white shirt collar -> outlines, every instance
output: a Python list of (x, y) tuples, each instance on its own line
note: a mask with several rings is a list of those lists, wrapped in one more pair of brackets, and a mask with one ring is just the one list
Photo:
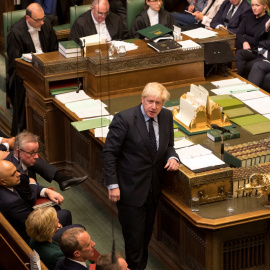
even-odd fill
[(153, 16), (157, 15), (159, 11), (155, 11), (153, 10), (149, 7), (147, 11), (149, 16)]
[(72, 258), (66, 258), (68, 259), (79, 264), (84, 265), (82, 266), (87, 267), (86, 262), (83, 262), (71, 259)]

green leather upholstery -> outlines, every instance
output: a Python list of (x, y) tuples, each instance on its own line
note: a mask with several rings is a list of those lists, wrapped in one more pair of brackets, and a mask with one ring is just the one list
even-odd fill
[(143, 9), (145, 4), (145, 0), (127, 0), (127, 23), (128, 31), (131, 31), (132, 24), (137, 15), (140, 14)]
[[(7, 38), (8, 32), (12, 25), (14, 24), (27, 14), (25, 8), (24, 10), (20, 10), (9, 12), (7, 12), (3, 13), (3, 20), (4, 34), (5, 52), (5, 58), (6, 76), (6, 81), (8, 76), (8, 65), (7, 46)], [(6, 106), (9, 110), (10, 106), (10, 99), (8, 95), (6, 93)], [(7, 85), (7, 81), (6, 82), (6, 91), (8, 86)]]
[(11, 26), (21, 19), (26, 14), (26, 10), (24, 9), (25, 10), (20, 10), (9, 12), (7, 12), (3, 13), (3, 21), (4, 29), (5, 47), (5, 53), (7, 50), (7, 35), (9, 30)]
[(92, 5), (83, 5), (79, 6), (71, 6), (70, 9), (70, 29), (71, 29), (73, 24), (78, 17), (89, 10), (91, 6)]

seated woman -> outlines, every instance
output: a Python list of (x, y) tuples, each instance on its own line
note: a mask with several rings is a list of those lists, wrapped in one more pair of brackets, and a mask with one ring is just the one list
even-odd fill
[(43, 208), (40, 208), (31, 212), (26, 221), (26, 229), (27, 233), (31, 238), (29, 246), (37, 251), (39, 255), (41, 260), (46, 266), (49, 270), (54, 269), (56, 264), (58, 260), (65, 257), (60, 248), (58, 244), (52, 240), (55, 233), (58, 229), (62, 227), (57, 217), (56, 210), (52, 207), (47, 207)]
[(265, 28), (265, 24), (269, 19), (270, 18), (268, 14), (269, 8), (269, 4), (268, 0), (251, 0), (251, 5), (253, 13), (249, 13), (244, 19), (239, 27), (239, 29), (237, 33), (236, 34), (236, 49), (252, 50), (258, 46), (258, 38), (259, 40), (261, 34), (264, 30)]
[(162, 1), (163, 0), (152, 0), (150, 1), (146, 0), (146, 5), (147, 9), (143, 10), (135, 19), (132, 25), (132, 37), (137, 38), (143, 38), (137, 31), (148, 27), (157, 24), (161, 24), (173, 30), (173, 25), (177, 25), (177, 24), (171, 14), (162, 8), (161, 9)]

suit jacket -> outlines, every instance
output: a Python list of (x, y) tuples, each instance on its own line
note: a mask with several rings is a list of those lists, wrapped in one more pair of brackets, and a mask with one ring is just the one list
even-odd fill
[(52, 243), (47, 241), (45, 242), (38, 242), (31, 239), (29, 245), (31, 248), (36, 250), (40, 257), (40, 258), (49, 270), (54, 270), (56, 265), (57, 261), (64, 258), (65, 257), (59, 246), (56, 242), (52, 242)]
[[(215, 0), (209, 0), (206, 7), (202, 10), (203, 17), (202, 24), (209, 27), (212, 20), (214, 16), (215, 16), (224, 0)], [(211, 8), (209, 10), (209, 8), (211, 4), (212, 4)], [(213, 1), (214, 1), (213, 5), (212, 3)]]
[[(247, 14), (252, 12), (251, 5), (245, 0), (242, 1), (242, 2), (233, 15), (228, 24), (227, 29), (233, 32), (233, 33), (237, 33), (240, 24)], [(225, 0), (221, 6), (220, 6), (219, 10), (215, 16), (212, 20), (210, 24), (210, 27), (215, 28), (219, 25), (224, 25), (224, 22), (228, 12), (231, 6), (231, 4), (229, 0)]]
[[(19, 234), (20, 234), (23, 239), (28, 240), (29, 240), (29, 238), (25, 230), (25, 222), (28, 216), (31, 212), (32, 211), (31, 207), (27, 202), (17, 195), (8, 189), (4, 187), (0, 186), (0, 210), (5, 217)], [(36, 197), (39, 195), (40, 191), (43, 187), (42, 187), (35, 185), (30, 185), (31, 190)]]
[[(139, 34), (136, 32), (147, 27), (151, 26), (147, 11), (148, 10), (143, 10), (135, 19), (132, 25), (132, 36), (135, 38), (145, 38)], [(167, 11), (162, 8), (161, 8), (159, 12), (159, 24), (161, 24), (173, 30), (173, 25), (177, 25), (177, 24), (173, 16)]]
[[(80, 44), (80, 42), (79, 38), (86, 36), (97, 34), (96, 28), (93, 19), (92, 20), (91, 10), (89, 10), (76, 19), (71, 29), (70, 35), (69, 39), (71, 39)], [(122, 39), (123, 31), (123, 25), (120, 17), (112, 12), (111, 11), (107, 17), (106, 15), (105, 23), (112, 40), (120, 40)]]
[[(51, 182), (57, 170), (58, 169), (54, 166), (46, 162), (39, 158), (38, 158), (35, 165), (30, 167), (28, 167), (28, 175), (26, 175), (24, 171), (21, 169), (20, 174), (21, 172), (20, 180), (21, 178), (21, 183), (16, 186), (15, 188), (23, 199), (26, 200), (29, 205), (33, 206), (35, 203), (37, 198), (34, 195), (30, 188), (29, 181), (29, 177), (36, 179), (36, 173), (37, 173), (42, 177), (48, 181)], [(7, 156), (5, 160), (7, 160), (11, 162), (17, 167), (19, 164), (18, 160), (15, 158), (13, 152), (9, 152), (11, 153)]]
[(141, 111), (141, 105), (140, 105), (116, 114), (109, 128), (110, 129), (104, 146), (103, 157), (106, 185), (118, 184), (121, 192), (120, 199), (121, 203), (132, 206), (141, 206), (145, 201), (149, 192), (151, 181), (152, 180), (155, 198), (157, 201), (161, 191), (163, 179), (166, 171), (164, 167), (169, 157), (178, 157), (173, 147), (174, 143), (173, 122), (172, 113), (168, 110), (163, 108), (158, 116), (159, 132), (159, 148), (154, 160), (151, 149), (149, 136), (144, 117)]
[(56, 270), (86, 270), (86, 269), (88, 270), (89, 269), (80, 264), (70, 260), (66, 258), (64, 259), (60, 259), (57, 263), (55, 269)]

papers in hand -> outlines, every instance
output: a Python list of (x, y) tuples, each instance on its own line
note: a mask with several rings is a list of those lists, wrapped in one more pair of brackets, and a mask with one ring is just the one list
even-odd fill
[(213, 167), (221, 165), (225, 165), (225, 163), (213, 154), (212, 151), (200, 145), (194, 145), (192, 146), (183, 148), (176, 150), (176, 151), (179, 156), (181, 162), (187, 167), (191, 170), (197, 170), (209, 167)]
[(30, 269), (33, 270), (41, 270), (40, 258), (38, 254), (35, 250), (33, 250), (33, 254), (30, 254)]

